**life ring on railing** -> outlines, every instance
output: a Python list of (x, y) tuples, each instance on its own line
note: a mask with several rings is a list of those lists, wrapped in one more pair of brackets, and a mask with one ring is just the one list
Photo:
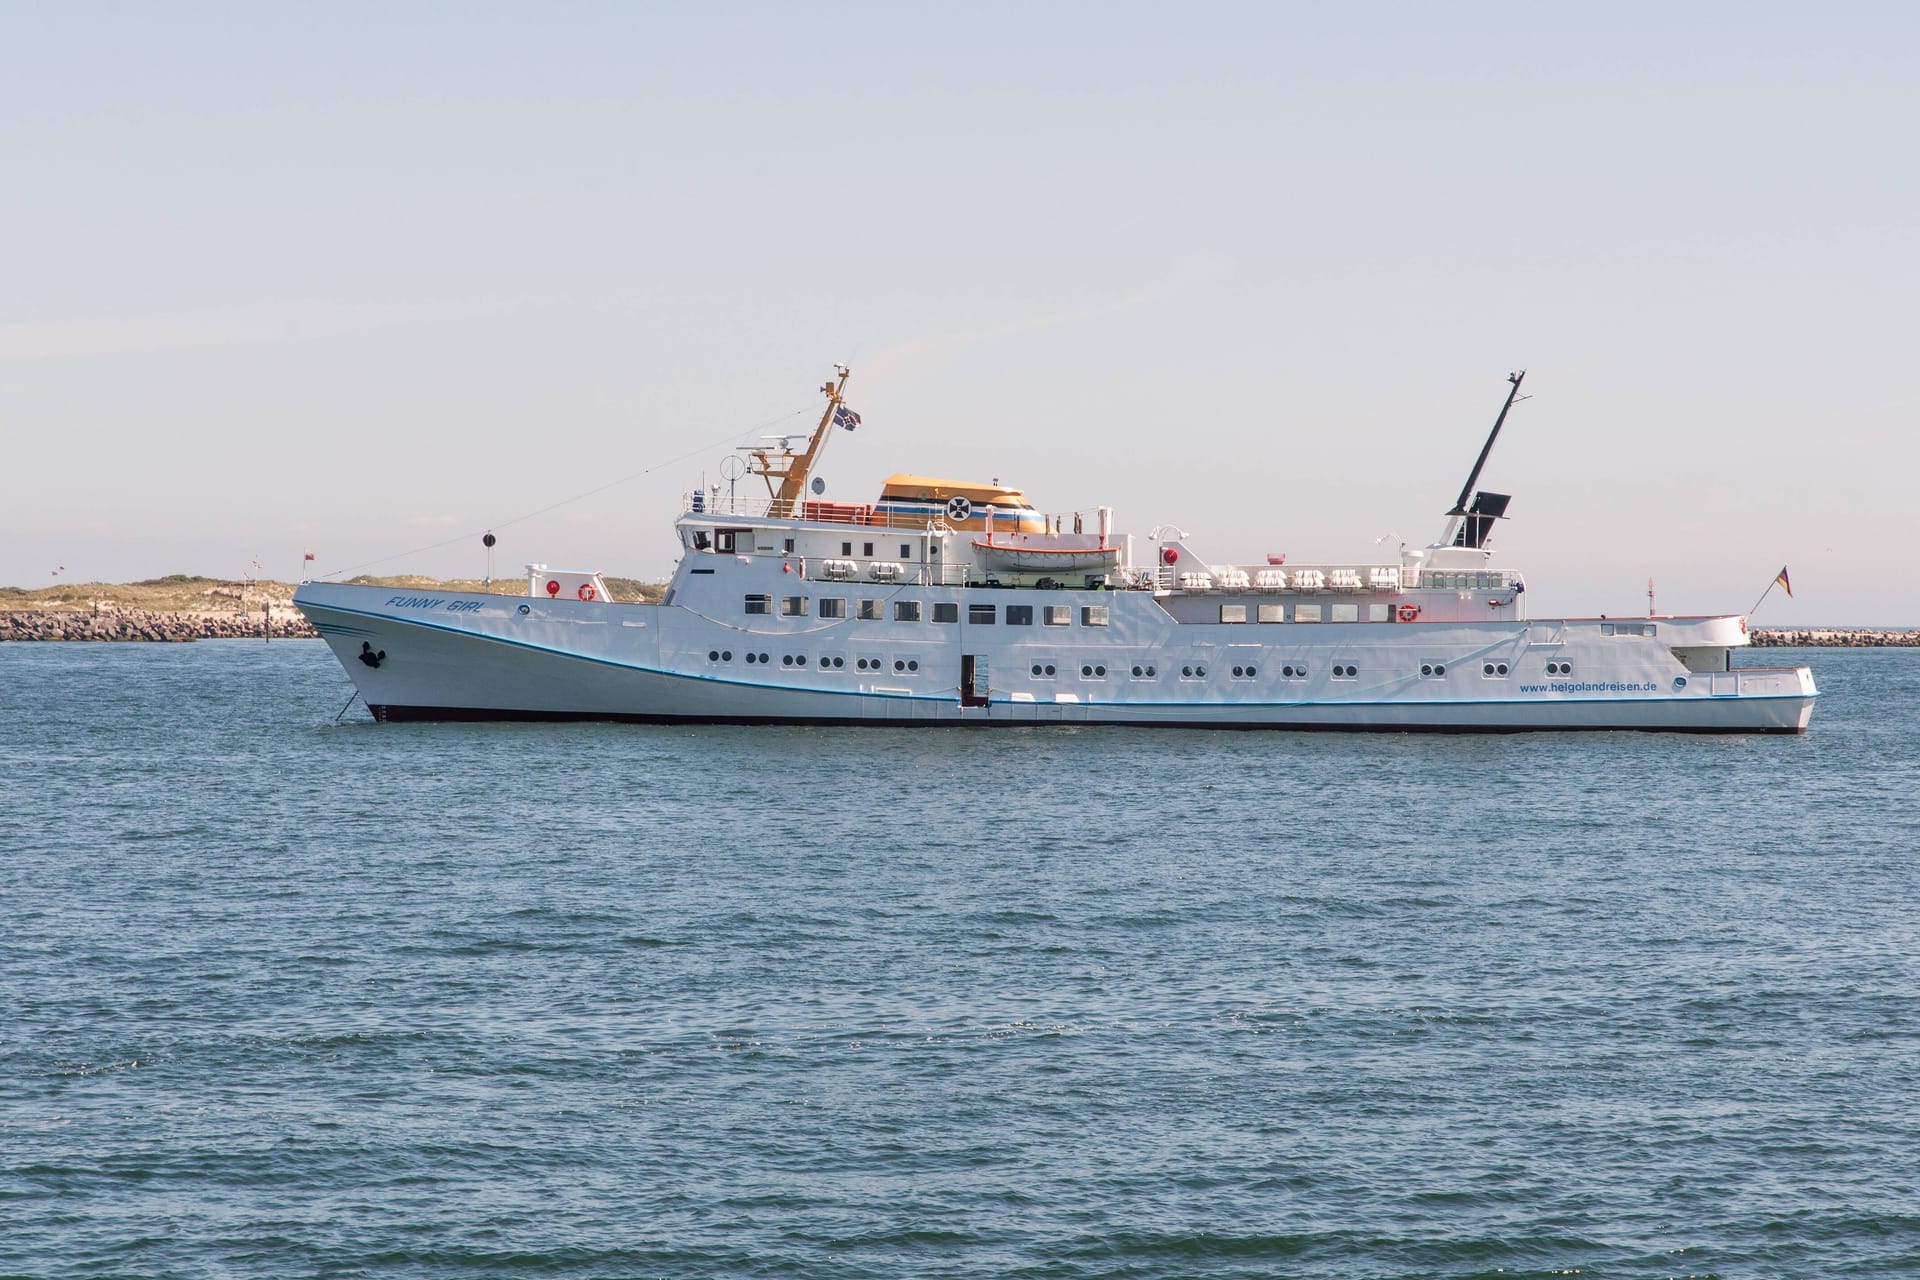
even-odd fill
[(1398, 621), (1404, 623), (1416, 621), (1420, 613), (1420, 606), (1412, 604), (1403, 604), (1398, 607), (1397, 613)]
[(596, 592), (592, 584), (588, 583), (582, 583), (577, 591), (577, 595), (580, 600), (584, 602), (590, 602), (595, 598)]

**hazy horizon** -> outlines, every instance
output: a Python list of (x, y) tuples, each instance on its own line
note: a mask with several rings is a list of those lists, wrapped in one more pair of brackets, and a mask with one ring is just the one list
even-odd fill
[[(1903, 547), (1920, 393), (1904, 377), (1920, 197), (1905, 125), (1920, 114), (1920, 15), (1901, 7), (1639, 6), (1575, 12), (1525, 7), (1052, 6), (923, 10), (481, 5), (252, 10), (186, 4), (152, 9), (0, 6), (0, 151), (9, 166), (0, 315), (0, 582), (129, 581), (179, 572), (299, 578), (309, 548), (315, 571), (480, 576), (479, 531), (497, 529), (496, 575), (514, 578), (527, 560), (656, 580), (671, 571), (679, 494), (714, 478), (729, 442), (813, 425), (832, 361), (848, 361), (861, 430), (837, 436), (823, 467), (832, 499), (866, 502), (893, 471), (1005, 479), (1050, 511), (1112, 504), (1126, 533), (1177, 523), (1210, 560), (1361, 560), (1435, 536), (1517, 368), (1527, 385), (1482, 484), (1515, 495), (1497, 563), (1527, 572), (1532, 614), (1642, 613), (1651, 576), (1662, 612), (1744, 612), (1785, 563), (1797, 597), (1771, 596), (1761, 626), (1920, 624)], [(517, 518), (651, 467), (650, 473), (523, 521)]]

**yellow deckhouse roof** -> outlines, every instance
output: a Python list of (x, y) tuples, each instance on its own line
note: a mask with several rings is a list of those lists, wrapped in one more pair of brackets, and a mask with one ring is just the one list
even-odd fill
[(882, 498), (929, 501), (945, 501), (954, 497), (964, 497), (977, 506), (990, 505), (1019, 508), (1031, 507), (1021, 490), (997, 484), (972, 482), (906, 474), (889, 476), (884, 483)]

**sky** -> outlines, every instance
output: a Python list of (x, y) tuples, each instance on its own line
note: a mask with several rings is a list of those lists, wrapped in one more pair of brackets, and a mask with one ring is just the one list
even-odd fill
[(831, 499), (866, 502), (893, 471), (1007, 481), (1048, 511), (1112, 505), (1125, 531), (1176, 523), (1209, 561), (1361, 561), (1435, 537), (1517, 369), (1527, 382), (1482, 485), (1515, 495), (1495, 563), (1526, 572), (1533, 615), (1644, 612), (1651, 577), (1661, 612), (1744, 612), (1786, 563), (1796, 595), (1768, 597), (1760, 623), (1920, 625), (1920, 578), (1906, 552), (1920, 463), (1913, 309), (1920, 292), (1920, 9), (1904, 5), (922, 4), (0, 3), (0, 584), (240, 574), (371, 573), (480, 574), (490, 528), (504, 575), (529, 561), (656, 579), (672, 571), (678, 504), (736, 443), (813, 425), (833, 361), (847, 361), (862, 429), (836, 439), (822, 469)]

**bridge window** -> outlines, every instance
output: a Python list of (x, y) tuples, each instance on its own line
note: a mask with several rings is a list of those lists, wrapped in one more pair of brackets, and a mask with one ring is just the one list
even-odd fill
[(921, 602), (916, 600), (895, 600), (894, 605), (894, 620), (898, 622), (920, 622), (922, 617)]
[(1068, 626), (1071, 622), (1071, 610), (1069, 606), (1061, 605), (1048, 605), (1044, 608), (1043, 621), (1046, 626)]
[(958, 624), (958, 606), (956, 602), (934, 602), (932, 612), (932, 622), (937, 623)]
[(818, 616), (822, 618), (835, 618), (844, 619), (847, 615), (847, 600), (843, 598), (821, 598), (818, 603)]
[(1005, 616), (1005, 624), (1011, 626), (1030, 626), (1033, 622), (1033, 605), (1007, 605)]
[(803, 596), (789, 596), (782, 599), (781, 615), (785, 617), (805, 617), (808, 613), (808, 598)]
[(1102, 627), (1109, 625), (1109, 606), (1082, 606), (1081, 611), (1081, 625), (1091, 627), (1095, 626)]
[(744, 613), (748, 615), (766, 615), (771, 613), (771, 596), (762, 594), (749, 594), (744, 597)]
[(996, 621), (996, 606), (992, 604), (981, 604), (975, 603), (968, 606), (968, 623), (975, 625), (993, 625)]
[(863, 599), (858, 602), (858, 619), (863, 620), (884, 620), (883, 600)]

